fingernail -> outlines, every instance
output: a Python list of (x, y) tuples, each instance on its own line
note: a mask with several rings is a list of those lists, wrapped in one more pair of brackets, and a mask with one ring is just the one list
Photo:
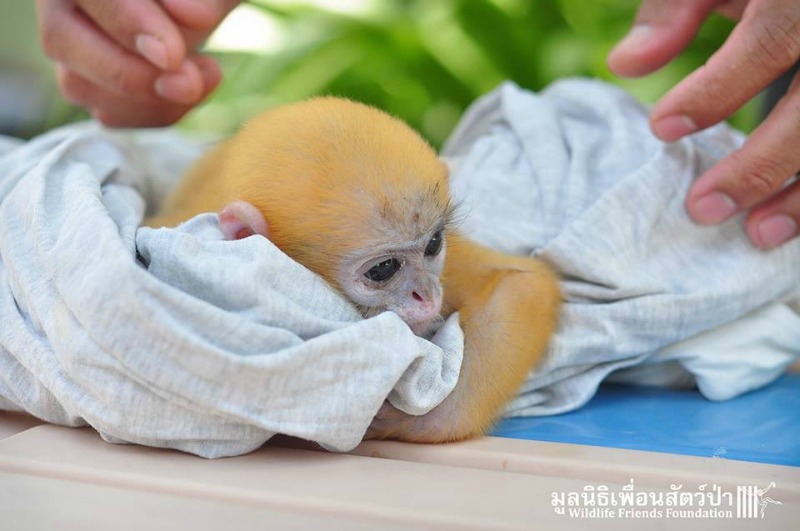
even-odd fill
[(712, 192), (697, 199), (692, 205), (690, 211), (691, 217), (697, 222), (701, 224), (715, 224), (723, 221), (733, 215), (737, 210), (737, 205), (730, 197), (720, 192)]
[(158, 95), (165, 99), (182, 104), (193, 104), (196, 100), (195, 90), (190, 81), (184, 73), (169, 73), (161, 76), (156, 80), (154, 89)]
[(652, 27), (649, 25), (641, 24), (633, 27), (625, 37), (612, 49), (611, 54), (620, 52), (629, 53), (634, 52), (647, 41), (652, 33)]
[(141, 34), (136, 37), (135, 42), (136, 48), (139, 53), (152, 64), (161, 69), (167, 69), (168, 63), (168, 58), (167, 49), (163, 42), (152, 35)]
[(779, 246), (793, 237), (797, 234), (797, 224), (793, 218), (784, 214), (776, 214), (765, 219), (758, 224), (757, 229), (758, 234), (765, 249), (770, 249)]
[(655, 135), (662, 140), (668, 142), (673, 142), (687, 135), (696, 131), (697, 127), (693, 120), (687, 116), (683, 115), (676, 115), (663, 118), (654, 123), (652, 128)]

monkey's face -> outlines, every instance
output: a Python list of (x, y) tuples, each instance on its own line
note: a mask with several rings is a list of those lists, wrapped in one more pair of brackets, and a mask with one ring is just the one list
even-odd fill
[(340, 289), (356, 304), (364, 317), (371, 317), (385, 311), (392, 311), (398, 314), (418, 336), (427, 334), (440, 318), (442, 298), (441, 276), (446, 252), (444, 229), (438, 228), (418, 239), (401, 245), (377, 246), (361, 250), (344, 260), (339, 276)]

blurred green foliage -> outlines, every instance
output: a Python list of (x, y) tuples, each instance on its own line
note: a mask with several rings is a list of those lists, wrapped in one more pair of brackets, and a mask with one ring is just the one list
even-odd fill
[[(222, 85), (206, 103), (185, 118), (180, 126), (187, 130), (226, 134), (238, 127), (245, 119), (271, 106), (320, 94), (342, 95), (381, 107), (409, 122), (437, 146), (447, 137), (465, 107), (506, 79), (536, 91), (557, 79), (570, 76), (590, 76), (609, 80), (627, 89), (642, 101), (653, 102), (716, 51), (733, 26), (722, 17), (711, 17), (688, 50), (656, 74), (632, 81), (612, 77), (605, 64), (608, 51), (629, 29), (640, 0), (251, 0), (226, 21), (228, 36), (255, 32), (267, 45), (223, 46), (221, 30), (210, 41), (208, 51), (220, 59), (226, 77)], [(39, 51), (33, 3), (25, 0), (0, 2), (0, 72), (20, 72), (34, 78), (42, 112), (32, 116), (14, 132), (27, 137), (63, 123), (86, 118), (86, 113), (70, 106), (57, 95), (50, 64)], [(750, 131), (757, 119), (757, 107), (751, 104), (731, 120), (735, 126)]]
[[(715, 15), (704, 25), (698, 37), (682, 55), (656, 74), (637, 80), (625, 80), (614, 77), (605, 66), (606, 54), (628, 30), (640, 2), (633, 0), (364, 0), (357, 2), (342, 0), (337, 7), (358, 4), (359, 9), (343, 11), (309, 3), (280, 0), (253, 0), (248, 4), (265, 15), (285, 38), (279, 49), (212, 53), (220, 59), (227, 78), (208, 103), (183, 120), (185, 128), (227, 133), (252, 114), (274, 105), (319, 94), (340, 95), (373, 104), (405, 119), (436, 145), (442, 144), (465, 107), (506, 79), (537, 91), (556, 79), (571, 76), (589, 76), (611, 80), (646, 102), (652, 102), (699, 65), (718, 48), (733, 27), (731, 22)], [(733, 118), (733, 124), (748, 131), (755, 123), (756, 113), (752, 105)]]

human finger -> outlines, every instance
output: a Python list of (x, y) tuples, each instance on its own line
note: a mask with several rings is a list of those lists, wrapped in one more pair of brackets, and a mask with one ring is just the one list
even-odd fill
[(766, 250), (779, 246), (793, 238), (798, 236), (800, 224), (800, 180), (796, 179), (783, 189), (774, 197), (751, 211), (745, 222), (745, 228), (749, 238), (759, 247)]
[(67, 69), (62, 65), (57, 68), (57, 79), (63, 95), (69, 102), (87, 108), (92, 116), (105, 125), (112, 127), (156, 127), (165, 126), (175, 122), (193, 107), (191, 105), (171, 104), (163, 100), (135, 101), (108, 91), (85, 79)]
[[(203, 90), (200, 76), (189, 67), (183, 67), (186, 77), (182, 92), (173, 91), (162, 94), (157, 93), (156, 81), (163, 72), (136, 55), (120, 47), (80, 12), (63, 3), (41, 0), (47, 4), (47, 9), (40, 12), (42, 23), (42, 44), (47, 55), (85, 79), (108, 91), (124, 97), (142, 100), (168, 98), (182, 104), (190, 104), (198, 101)], [(179, 83), (172, 82), (172, 88)]]
[(740, 20), (750, 0), (723, 0), (715, 9), (715, 11), (723, 16), (733, 20)]
[(151, 0), (131, 0), (110, 2), (106, 0), (73, 0), (79, 9), (110, 38), (129, 51), (137, 53), (159, 69), (166, 70), (177, 69), (182, 63), (186, 53), (184, 41), (178, 26), (159, 4)]
[[(169, 125), (177, 121), (194, 107), (193, 103), (188, 105), (159, 100), (137, 101), (106, 90), (60, 65), (57, 70), (59, 84), (64, 95), (70, 102), (89, 108), (93, 116), (107, 126), (116, 127), (159, 127)], [(202, 75), (204, 88), (201, 99), (205, 99), (218, 85), (221, 79), (221, 72), (218, 65), (212, 58), (191, 55), (187, 60), (192, 62)]]
[(680, 53), (696, 35), (702, 23), (722, 0), (644, 0), (637, 13), (632, 28), (628, 34), (608, 55), (607, 63), (612, 72), (622, 77), (638, 77), (659, 69)]
[(160, 0), (164, 9), (181, 27), (185, 43), (189, 49), (195, 49), (201, 45), (228, 14), (232, 10), (239, 4), (242, 0)]
[(800, 57), (800, 3), (795, 0), (752, 0), (745, 11), (742, 19), (722, 46), (703, 66), (688, 76), (666, 94), (652, 109), (650, 118), (652, 131), (662, 140), (673, 141), (695, 131), (712, 125), (728, 117), (792, 66)]
[(241, 3), (241, 0), (160, 0), (161, 4), (170, 17), (183, 27), (189, 30), (208, 33), (216, 27), (234, 7)]
[(789, 196), (792, 201), (788, 203), (783, 186), (800, 168), (800, 152), (797, 148), (800, 143), (800, 85), (796, 78), (786, 95), (781, 99), (764, 122), (757, 127), (740, 148), (724, 158), (697, 180), (687, 195), (687, 209), (692, 219), (703, 224), (714, 224), (729, 218), (735, 214), (765, 202), (773, 196), (784, 198), (774, 200), (783, 205), (794, 205), (794, 191)]

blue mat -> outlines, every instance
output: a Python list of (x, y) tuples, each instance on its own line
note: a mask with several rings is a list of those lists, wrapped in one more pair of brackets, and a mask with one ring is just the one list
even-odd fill
[(795, 466), (800, 466), (800, 374), (786, 374), (767, 387), (724, 402), (713, 402), (706, 399), (696, 390), (674, 390), (606, 384), (601, 386), (595, 397), (583, 408), (566, 414), (544, 417), (529, 417), (504, 419), (491, 435), (521, 439), (569, 443), (661, 452)]

